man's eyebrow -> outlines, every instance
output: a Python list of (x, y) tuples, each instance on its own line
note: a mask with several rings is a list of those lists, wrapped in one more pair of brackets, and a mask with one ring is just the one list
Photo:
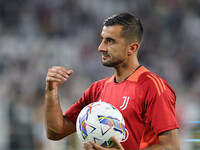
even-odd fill
[(109, 41), (116, 42), (116, 39), (115, 39), (111, 37), (103, 37), (102, 35), (100, 36), (102, 40), (105, 39), (103, 40)]
[(104, 38), (101, 34), (100, 38), (101, 36), (101, 39), (114, 40), (116, 40), (114, 38), (110, 37), (106, 37)]
[(110, 37), (106, 37), (106, 39), (111, 40), (116, 40), (114, 38)]
[(107, 42), (108, 41), (112, 41), (115, 42), (117, 40), (111, 37), (106, 37)]

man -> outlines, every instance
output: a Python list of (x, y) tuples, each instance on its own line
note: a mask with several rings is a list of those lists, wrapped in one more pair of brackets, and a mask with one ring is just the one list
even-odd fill
[[(178, 127), (175, 110), (176, 96), (174, 91), (166, 81), (139, 64), (137, 57), (138, 50), (142, 41), (143, 27), (139, 20), (135, 17), (127, 13), (122, 13), (110, 17), (105, 20), (103, 29), (101, 34), (102, 40), (98, 50), (102, 55), (102, 62), (104, 66), (113, 67), (115, 70), (115, 74), (111, 77), (93, 83), (85, 92), (78, 102), (72, 105), (63, 116), (58, 99), (57, 89), (59, 85), (66, 81), (73, 72), (63, 67), (54, 67), (48, 70), (46, 80), (45, 121), (47, 134), (48, 138), (54, 140), (59, 140), (76, 131), (75, 126), (76, 118), (83, 107), (92, 102), (101, 100), (102, 101), (110, 103), (120, 110), (125, 119), (126, 129), (126, 138), (120, 143), (113, 137), (115, 145), (111, 150), (134, 150), (138, 149), (149, 150), (179, 150)], [(90, 150), (97, 149), (102, 150), (106, 149), (92, 142), (93, 148), (84, 142), (84, 149)]]

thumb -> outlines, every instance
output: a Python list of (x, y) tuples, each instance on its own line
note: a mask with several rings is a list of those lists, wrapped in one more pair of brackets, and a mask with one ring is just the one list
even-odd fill
[(69, 75), (70, 75), (75, 71), (71, 70), (68, 70), (67, 73)]
[(124, 149), (120, 143), (116, 138), (116, 136), (115, 138), (113, 135), (112, 140), (114, 143), (114, 147), (115, 147), (119, 150), (124, 150)]

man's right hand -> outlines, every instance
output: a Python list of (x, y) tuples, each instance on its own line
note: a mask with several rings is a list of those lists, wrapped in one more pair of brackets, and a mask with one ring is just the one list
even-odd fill
[(59, 85), (66, 81), (73, 72), (73, 70), (68, 70), (65, 68), (61, 66), (55, 66), (51, 68), (48, 71), (46, 78), (46, 90), (50, 90), (57, 89)]
[(66, 81), (73, 72), (72, 70), (67, 70), (66, 68), (59, 66), (55, 66), (51, 68), (48, 71), (46, 78), (46, 83), (45, 102), (45, 114), (44, 112), (45, 120), (45, 124), (46, 132), (48, 139), (55, 140), (59, 140), (76, 131), (76, 127), (67, 117), (63, 116), (63, 112), (62, 112), (58, 98), (58, 96), (57, 89), (59, 85)]

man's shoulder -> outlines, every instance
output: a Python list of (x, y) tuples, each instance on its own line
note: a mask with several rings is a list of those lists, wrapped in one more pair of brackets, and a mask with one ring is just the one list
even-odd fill
[(164, 79), (155, 73), (148, 70), (147, 70), (143, 72), (142, 72), (138, 78), (137, 82), (139, 82), (141, 84), (145, 82), (146, 83), (150, 83), (155, 81), (166, 82)]
[(139, 82), (144, 91), (149, 91), (149, 90), (153, 91), (158, 92), (159, 96), (160, 95), (166, 91), (172, 91), (174, 94), (175, 92), (173, 89), (166, 80), (161, 77), (155, 73), (154, 73), (150, 71), (142, 73), (138, 79), (138, 84)]
[(143, 82), (152, 81), (149, 79), (156, 78), (160, 78), (158, 75), (150, 71), (149, 71), (142, 73), (138, 79), (138, 82), (143, 83)]
[(111, 82), (114, 80), (114, 74), (113, 76), (102, 79), (98, 80), (92, 84), (99, 85), (105, 84)]
[(134, 72), (127, 80), (134, 82), (136, 82), (140, 84), (145, 83), (143, 82), (149, 81), (149, 76), (154, 75), (152, 76), (157, 76), (157, 75), (146, 68), (147, 67), (142, 66)]
[(114, 75), (113, 76), (102, 79), (95, 81), (91, 86), (91, 87), (96, 88), (102, 88), (105, 84), (113, 81)]

